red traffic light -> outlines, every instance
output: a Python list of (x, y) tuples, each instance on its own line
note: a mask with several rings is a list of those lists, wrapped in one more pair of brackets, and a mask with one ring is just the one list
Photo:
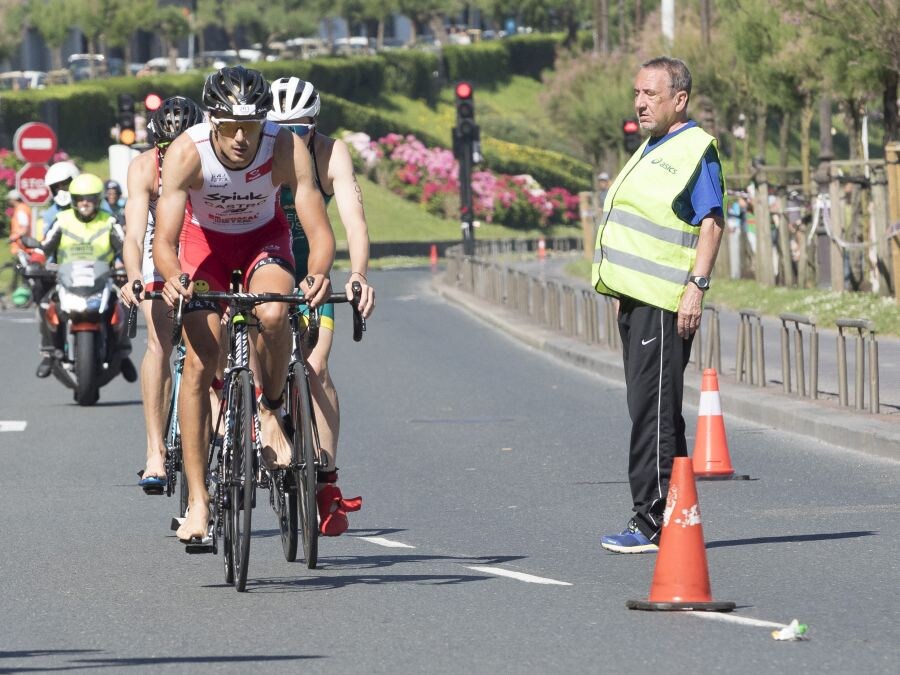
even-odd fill
[(145, 107), (147, 111), (153, 111), (158, 109), (162, 104), (163, 100), (158, 94), (154, 93), (150, 93), (145, 97), (144, 102)]
[(623, 122), (623, 133), (630, 134), (639, 133), (639, 125), (637, 121), (629, 119)]
[(473, 91), (471, 84), (467, 82), (461, 82), (456, 85), (455, 92), (457, 97), (461, 99), (468, 99), (472, 97)]

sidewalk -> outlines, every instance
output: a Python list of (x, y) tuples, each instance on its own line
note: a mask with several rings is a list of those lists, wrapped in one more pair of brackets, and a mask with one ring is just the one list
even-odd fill
[[(757, 423), (814, 438), (823, 442), (873, 455), (900, 460), (900, 413), (874, 415), (843, 407), (830, 400), (815, 401), (784, 394), (779, 384), (760, 388), (734, 382), (734, 357), (726, 357), (726, 344), (731, 341), (725, 325), (728, 312), (722, 311), (723, 374), (719, 377), (723, 409), (729, 414)], [(435, 290), (450, 301), (465, 307), (470, 313), (534, 348), (544, 351), (573, 364), (614, 380), (624, 381), (621, 353), (599, 345), (588, 345), (578, 340), (558, 334), (521, 317), (509, 309), (484, 301), (447, 282), (442, 271), (431, 280)], [(886, 374), (900, 372), (894, 360), (900, 352), (900, 340), (885, 340), (885, 358), (880, 358), (882, 411), (890, 403), (889, 410), (897, 410), (898, 399), (894, 392), (898, 387), (898, 378)], [(514, 267), (550, 279), (564, 279), (569, 285), (586, 287), (565, 274), (562, 269), (568, 258), (510, 263)], [(696, 406), (699, 401), (701, 374), (691, 363), (685, 374), (684, 400), (687, 405)], [(821, 338), (820, 358), (824, 361), (829, 351), (833, 353), (831, 361), (836, 361), (836, 348), (828, 346), (827, 330)], [(768, 380), (776, 372), (780, 375), (780, 358), (767, 375)], [(848, 357), (851, 367), (854, 359), (852, 344), (848, 340)], [(775, 340), (779, 340), (778, 333), (767, 328)], [(736, 324), (736, 312), (730, 312)]]

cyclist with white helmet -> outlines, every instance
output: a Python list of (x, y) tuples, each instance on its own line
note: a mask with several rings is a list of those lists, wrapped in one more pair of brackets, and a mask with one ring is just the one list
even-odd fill
[[(321, 108), (321, 99), (313, 84), (294, 77), (276, 79), (271, 86), (273, 102), (267, 118), (288, 129), (301, 138), (309, 150), (312, 161), (315, 184), (326, 205), (335, 197), (340, 217), (346, 230), (351, 267), (351, 272), (346, 284), (347, 295), (351, 296), (351, 282), (358, 281), (363, 289), (359, 309), (366, 318), (374, 310), (374, 290), (368, 283), (369, 240), (361, 189), (355, 175), (349, 149), (343, 141), (316, 132), (318, 118)], [(333, 306), (326, 306), (323, 310), (318, 341), (312, 352), (306, 355), (311, 372), (310, 380), (321, 446), (328, 458), (328, 466), (319, 472), (319, 511), (323, 514), (320, 528), (323, 535), (336, 536), (346, 531), (348, 524), (340, 491), (334, 483), (338, 479), (335, 461), (340, 421), (338, 397), (328, 369), (328, 360), (333, 341), (334, 321)], [(295, 275), (298, 280), (304, 278), (309, 249), (304, 230), (304, 225), (291, 205), (291, 196), (288, 188), (282, 188), (282, 205), (291, 227), (293, 252), (296, 263)]]
[[(147, 291), (160, 291), (165, 282), (154, 266), (152, 256), (156, 206), (161, 190), (161, 171), (167, 148), (183, 131), (204, 121), (204, 113), (198, 104), (186, 97), (176, 96), (166, 99), (159, 108), (151, 113), (147, 128), (152, 132), (154, 147), (143, 152), (130, 163), (127, 174), (129, 198), (125, 206), (125, 238), (123, 256), (128, 282), (121, 290), (121, 299), (128, 306), (141, 301), (134, 296), (132, 284), (139, 279)], [(147, 327), (147, 348), (141, 366), (141, 386), (147, 437), (146, 464), (139, 484), (149, 494), (159, 494), (166, 485), (164, 429), (166, 418), (166, 393), (171, 385), (170, 357), (172, 350), (171, 338), (172, 324), (168, 309), (162, 303), (142, 302), (142, 307)]]
[[(206, 535), (209, 515), (209, 497), (205, 482), (210, 416), (209, 388), (213, 381), (220, 354), (220, 305), (192, 299), (193, 290), (227, 291), (233, 269), (242, 270), (244, 287), (251, 293), (290, 293), (295, 286), (289, 227), (277, 203), (279, 186), (289, 184), (310, 241), (309, 274), (300, 287), (314, 307), (330, 293), (329, 273), (334, 257), (334, 239), (323, 203), (314, 187), (310, 156), (299, 139), (265, 119), (272, 100), (267, 80), (257, 71), (237, 66), (223, 68), (206, 77), (202, 98), (210, 119), (185, 131), (169, 146), (163, 170), (163, 188), (157, 206), (153, 259), (165, 282), (162, 293), (170, 306), (185, 298), (184, 336), (187, 349), (179, 399), (184, 466), (189, 493), (189, 510), (176, 535), (182, 542)], [(292, 451), (280, 415), (291, 344), (287, 304), (265, 302), (254, 311), (259, 324), (255, 342), (261, 391), (258, 408), (263, 460), (273, 469), (289, 465)], [(186, 272), (191, 283), (184, 289), (180, 277)]]

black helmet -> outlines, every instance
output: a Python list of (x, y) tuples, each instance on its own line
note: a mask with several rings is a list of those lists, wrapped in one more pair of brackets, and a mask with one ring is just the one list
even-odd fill
[(121, 194), (122, 192), (121, 187), (117, 181), (110, 179), (105, 182), (105, 190), (115, 190)]
[(247, 69), (240, 65), (232, 67), (225, 67), (209, 75), (204, 84), (202, 100), (211, 116), (231, 119), (264, 120), (272, 105), (272, 98), (268, 83), (260, 72), (252, 69)]
[(179, 134), (188, 128), (203, 122), (204, 114), (200, 106), (191, 99), (181, 96), (174, 96), (164, 100), (160, 107), (151, 113), (148, 126), (152, 132), (156, 143), (173, 141)]

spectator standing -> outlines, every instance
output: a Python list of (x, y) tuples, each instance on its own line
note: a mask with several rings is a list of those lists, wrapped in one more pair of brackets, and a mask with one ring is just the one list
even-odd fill
[(622, 341), (628, 408), (632, 423), (629, 459), (629, 474), (634, 514), (621, 534), (601, 536), (601, 547), (614, 552), (637, 553), (657, 551), (674, 457), (688, 456), (682, 412), (683, 378), (695, 332), (700, 325), (704, 292), (708, 287), (724, 226), (723, 205), (724, 185), (716, 140), (688, 118), (687, 109), (692, 84), (690, 71), (681, 60), (661, 56), (643, 63), (634, 81), (634, 106), (641, 128), (650, 135), (619, 174), (606, 199), (604, 221), (599, 229), (591, 281), (599, 293), (619, 298), (618, 324)]

